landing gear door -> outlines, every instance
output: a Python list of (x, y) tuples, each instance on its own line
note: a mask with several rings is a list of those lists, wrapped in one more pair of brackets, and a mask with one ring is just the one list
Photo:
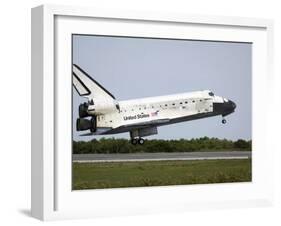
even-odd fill
[(158, 133), (157, 128), (158, 127), (146, 127), (148, 128), (143, 128), (134, 130), (133, 129), (130, 133), (131, 138), (139, 137), (143, 137), (157, 134)]

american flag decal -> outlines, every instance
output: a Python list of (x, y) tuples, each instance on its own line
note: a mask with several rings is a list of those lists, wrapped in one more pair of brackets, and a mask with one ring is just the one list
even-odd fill
[(156, 112), (152, 112), (151, 114), (152, 118), (153, 116), (157, 116), (159, 111), (154, 111)]

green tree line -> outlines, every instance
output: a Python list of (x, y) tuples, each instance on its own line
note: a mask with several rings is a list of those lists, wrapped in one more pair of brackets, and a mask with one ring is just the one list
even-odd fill
[(147, 152), (151, 153), (156, 152), (182, 152), (205, 151), (220, 151), (227, 150), (225, 151), (240, 150), (251, 151), (252, 143), (251, 145), (251, 140), (247, 140), (239, 139), (235, 141), (224, 139), (203, 137), (195, 139), (165, 140), (156, 139), (150, 140), (146, 140), (144, 145), (132, 145), (127, 139), (103, 138), (99, 140), (94, 139), (90, 141), (73, 141), (73, 154), (100, 153), (128, 153)]

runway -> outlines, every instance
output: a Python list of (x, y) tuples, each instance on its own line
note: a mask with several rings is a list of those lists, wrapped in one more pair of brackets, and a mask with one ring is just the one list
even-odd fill
[(121, 162), (152, 161), (156, 161), (179, 160), (208, 160), (231, 159), (246, 159), (251, 158), (251, 151), (227, 151), (211, 152), (207, 152), (178, 152), (166, 153), (162, 152), (156, 153), (143, 153), (109, 154), (73, 154), (73, 162), (85, 163), (110, 162)]

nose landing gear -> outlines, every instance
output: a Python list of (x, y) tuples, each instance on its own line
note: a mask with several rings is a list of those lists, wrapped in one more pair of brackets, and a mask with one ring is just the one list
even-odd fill
[(223, 118), (222, 120), (222, 124), (226, 124), (227, 120), (226, 122), (226, 119)]

